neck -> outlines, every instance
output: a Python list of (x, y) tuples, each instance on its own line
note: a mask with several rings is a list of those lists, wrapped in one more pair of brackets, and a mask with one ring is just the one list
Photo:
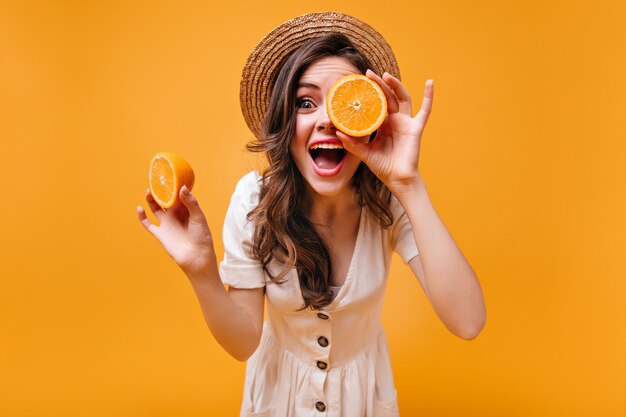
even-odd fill
[(330, 225), (343, 219), (349, 218), (349, 216), (359, 212), (360, 208), (358, 204), (354, 189), (351, 188), (340, 195), (327, 196), (323, 196), (316, 193), (309, 193), (310, 208), (309, 217), (314, 223), (325, 225)]

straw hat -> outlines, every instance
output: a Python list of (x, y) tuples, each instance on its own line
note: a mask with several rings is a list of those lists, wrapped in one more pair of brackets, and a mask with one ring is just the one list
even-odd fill
[(345, 35), (370, 62), (373, 71), (380, 75), (386, 71), (399, 78), (400, 74), (396, 59), (390, 46), (380, 34), (368, 24), (351, 16), (336, 12), (321, 12), (302, 15), (289, 20), (281, 24), (264, 37), (251, 52), (244, 67), (240, 84), (240, 103), (243, 115), (248, 126), (258, 139), (268, 107), (272, 84), (275, 79), (280, 68), (290, 54), (308, 40), (320, 36), (333, 33), (339, 33)]

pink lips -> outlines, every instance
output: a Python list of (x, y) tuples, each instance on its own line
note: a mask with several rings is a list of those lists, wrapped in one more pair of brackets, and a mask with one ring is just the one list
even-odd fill
[[(345, 154), (343, 159), (339, 162), (337, 166), (332, 169), (323, 169), (318, 166), (312, 158), (309, 151), (309, 158), (311, 161), (314, 170), (317, 175), (327, 177), (333, 176), (338, 174), (341, 170), (344, 164), (346, 159)], [(341, 141), (335, 138), (323, 138), (321, 139), (317, 139), (313, 141), (309, 144), (309, 149), (313, 146), (320, 143), (329, 144), (339, 145), (343, 147), (343, 145)]]

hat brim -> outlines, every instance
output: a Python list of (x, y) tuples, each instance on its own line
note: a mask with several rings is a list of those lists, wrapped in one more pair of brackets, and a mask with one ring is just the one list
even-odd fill
[(269, 105), (272, 83), (283, 64), (290, 54), (304, 43), (310, 39), (332, 33), (344, 34), (368, 60), (377, 74), (382, 75), (385, 71), (400, 79), (399, 68), (391, 47), (381, 35), (367, 23), (348, 15), (336, 12), (320, 12), (302, 15), (289, 20), (275, 28), (260, 41), (250, 54), (242, 72), (240, 87), (240, 104), (245, 121), (254, 135), (259, 138), (263, 121)]

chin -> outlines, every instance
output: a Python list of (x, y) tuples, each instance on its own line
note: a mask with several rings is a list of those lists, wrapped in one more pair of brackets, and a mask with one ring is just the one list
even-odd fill
[(316, 181), (311, 182), (307, 181), (311, 191), (320, 196), (329, 197), (333, 197), (342, 194), (347, 188), (351, 188), (351, 182), (338, 184), (320, 183)]

